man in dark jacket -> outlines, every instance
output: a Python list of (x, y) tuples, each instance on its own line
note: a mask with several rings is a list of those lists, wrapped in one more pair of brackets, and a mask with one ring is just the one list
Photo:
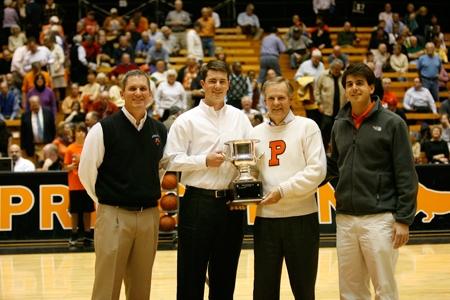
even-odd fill
[(39, 96), (32, 96), (29, 101), (30, 105), (30, 111), (23, 113), (21, 120), (21, 148), (25, 150), (26, 154), (31, 157), (36, 154), (41, 159), (42, 149), (44, 145), (52, 142), (55, 136), (55, 123), (53, 113), (46, 108), (41, 106)]
[(369, 278), (373, 283), (376, 295), (381, 298), (398, 299), (398, 292), (394, 275), (398, 249), (408, 241), (409, 233), (409, 226), (415, 218), (418, 181), (405, 122), (393, 112), (383, 108), (379, 100), (372, 101), (371, 96), (374, 91), (375, 76), (372, 70), (361, 62), (350, 66), (345, 72), (342, 79), (346, 96), (349, 101), (340, 111), (333, 127), (331, 140), (332, 150), (328, 168), (328, 177), (339, 176), (335, 194), (336, 200), (337, 248), (339, 267), (340, 293), (341, 299), (370, 299)]

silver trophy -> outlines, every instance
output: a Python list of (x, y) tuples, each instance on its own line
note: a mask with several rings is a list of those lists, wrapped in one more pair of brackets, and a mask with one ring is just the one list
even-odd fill
[(239, 175), (231, 182), (230, 187), (233, 195), (232, 204), (246, 204), (262, 202), (263, 194), (262, 182), (254, 178), (251, 172), (251, 168), (256, 165), (258, 158), (257, 160), (255, 145), (260, 140), (254, 139), (243, 139), (241, 140), (233, 140), (225, 143), (226, 147), (225, 155), (227, 160), (231, 161), (235, 165), (239, 172)]

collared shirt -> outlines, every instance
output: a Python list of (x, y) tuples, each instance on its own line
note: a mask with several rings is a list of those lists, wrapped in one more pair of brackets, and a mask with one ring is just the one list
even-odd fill
[(238, 15), (237, 22), (239, 26), (254, 26), (258, 28), (260, 27), (259, 19), (255, 14), (249, 15), (245, 12), (243, 12)]
[(280, 53), (285, 52), (286, 48), (284, 44), (280, 38), (274, 33), (271, 33), (271, 34), (267, 36), (262, 40), (260, 54), (262, 56), (266, 56), (270, 55), (274, 56), (279, 57)]
[(425, 54), (425, 55), (420, 56), (417, 63), (417, 68), (419, 71), (421, 76), (428, 78), (433, 78), (437, 79), (439, 75), (441, 67), (441, 61), (438, 55), (434, 54), (431, 58), (429, 55)]
[(418, 90), (415, 89), (415, 87), (410, 87), (406, 92), (404, 97), (403, 104), (404, 108), (408, 110), (413, 110), (415, 106), (416, 107), (429, 107), (432, 111), (433, 113), (437, 113), (436, 105), (434, 100), (430, 92), (427, 88), (422, 87)]
[(357, 129), (359, 129), (362, 123), (367, 117), (374, 107), (375, 106), (375, 102), (370, 102), (369, 104), (364, 111), (364, 112), (359, 115), (356, 115), (356, 114), (352, 112), (352, 117), (354, 124)]
[(313, 64), (311, 60), (305, 60), (300, 66), (296, 73), (294, 78), (297, 79), (300, 77), (307, 76), (312, 76), (316, 79), (322, 74), (324, 70), (324, 66), (322, 62), (319, 62), (319, 64), (316, 68)]
[[(169, 12), (167, 16), (165, 21), (165, 25), (171, 27), (172, 31), (175, 32), (180, 32), (185, 31), (186, 27), (188, 27), (191, 23), (190, 14), (183, 10), (179, 12), (175, 10)], [(174, 25), (175, 22), (178, 25)]]
[(16, 172), (31, 172), (35, 171), (35, 166), (31, 161), (21, 157), (14, 163), (14, 166), (13, 171)]
[[(80, 179), (83, 185), (91, 198), (98, 203), (98, 199), (95, 190), (95, 185), (97, 178), (99, 168), (103, 161), (105, 150), (102, 127), (100, 123), (96, 123), (89, 131), (84, 144), (81, 156), (78, 170)], [(125, 116), (136, 129), (136, 130), (141, 131), (147, 118), (147, 112), (138, 124), (136, 120), (123, 106), (122, 111)]]
[(24, 69), (27, 70), (31, 70), (31, 64), (35, 62), (39, 62), (44, 66), (48, 64), (52, 64), (54, 60), (53, 56), (49, 49), (47, 47), (43, 46), (38, 46), (36, 52), (34, 53), (28, 50), (26, 51), (24, 59)]
[(269, 117), (268, 124), (271, 126), (280, 126), (285, 125), (289, 123), (295, 119), (295, 116), (291, 110), (289, 112), (280, 124), (275, 124), (270, 118), (270, 114)]
[(34, 112), (31, 113), (31, 117), (32, 129), (34, 138), (34, 142), (38, 143), (42, 143), (43, 141), (43, 132), (44, 128), (43, 117), (43, 112), (42, 108), (40, 108), (38, 113), (34, 113)]
[(165, 150), (165, 156), (170, 160), (168, 170), (182, 171), (181, 181), (183, 184), (206, 189), (228, 189), (229, 184), (238, 174), (236, 168), (230, 161), (226, 161), (218, 167), (207, 167), (206, 162), (206, 156), (210, 153), (218, 151), (227, 153), (225, 143), (229, 141), (248, 138), (252, 126), (247, 116), (239, 110), (229, 105), (224, 105), (221, 109), (216, 111), (213, 107), (206, 105), (202, 99), (198, 106), (184, 113), (177, 118), (170, 129)]

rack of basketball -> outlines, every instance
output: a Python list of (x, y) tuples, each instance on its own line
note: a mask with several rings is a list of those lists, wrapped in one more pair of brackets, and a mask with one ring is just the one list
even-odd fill
[(179, 197), (180, 193), (179, 189), (183, 188), (178, 185), (178, 174), (175, 172), (166, 172), (161, 182), (161, 198), (159, 199), (160, 219), (159, 225), (160, 233), (160, 242), (167, 242), (175, 244), (177, 239), (177, 235), (178, 211)]

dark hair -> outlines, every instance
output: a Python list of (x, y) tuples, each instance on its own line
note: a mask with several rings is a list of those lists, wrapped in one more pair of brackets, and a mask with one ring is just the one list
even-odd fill
[(147, 79), (147, 83), (150, 93), (151, 91), (150, 83), (149, 79), (150, 80), (147, 74), (141, 70), (139, 69), (135, 69), (137, 70), (132, 70), (126, 73), (123, 78), (121, 82), (121, 86), (122, 90), (124, 90), (127, 84), (129, 77), (144, 77)]
[(370, 85), (374, 85), (376, 79), (374, 73), (366, 64), (362, 63), (354, 63), (349, 65), (349, 66), (345, 71), (342, 78), (342, 84), (345, 88), (346, 84), (346, 80), (347, 76), (352, 75), (361, 76), (365, 78), (369, 86)]
[[(46, 88), (46, 81), (44, 75), (41, 73), (37, 73), (34, 78), (34, 85), (35, 89), (41, 92)], [(43, 83), (41, 86), (37, 86), (39, 85), (37, 83), (39, 79), (42, 79)]]
[(75, 127), (75, 131), (81, 131), (85, 133), (86, 135), (88, 131), (87, 128), (87, 127), (84, 122), (80, 122), (76, 124)]
[(230, 71), (228, 66), (224, 61), (218, 60), (211, 60), (211, 61), (201, 67), (200, 74), (202, 79), (205, 80), (208, 72), (210, 70), (226, 73), (227, 75), (227, 79), (230, 75)]

